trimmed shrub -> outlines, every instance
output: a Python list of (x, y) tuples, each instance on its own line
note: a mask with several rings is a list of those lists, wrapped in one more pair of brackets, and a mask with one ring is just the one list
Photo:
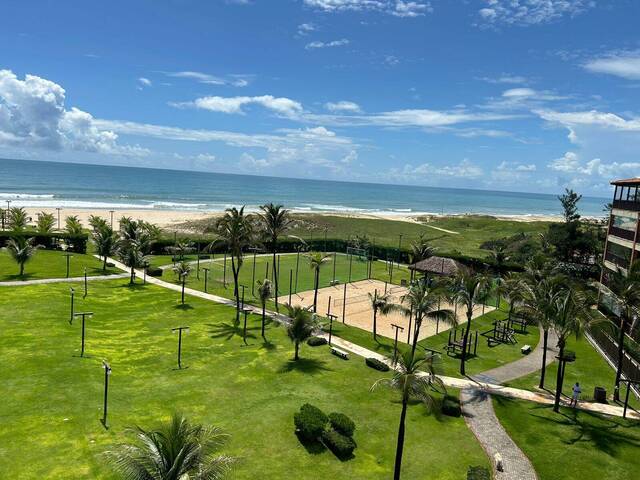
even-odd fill
[(330, 449), (338, 458), (348, 458), (352, 456), (353, 452), (357, 445), (353, 439), (334, 430), (328, 430), (322, 433), (322, 440), (326, 447)]
[(461, 414), (461, 408), (459, 399), (457, 397), (446, 395), (442, 402), (442, 414), (453, 417), (459, 417)]
[(322, 337), (312, 336), (307, 341), (308, 345), (313, 347), (325, 345), (328, 343), (326, 339)]
[(352, 437), (356, 427), (355, 423), (345, 414), (339, 413), (334, 412), (329, 414), (328, 418), (330, 423), (334, 430), (343, 435), (350, 437)]
[(106, 265), (108, 268), (112, 268), (116, 266), (115, 265), (113, 262), (107, 262)]
[(390, 367), (385, 363), (375, 358), (366, 358), (365, 361), (367, 366), (368, 366), (379, 371), (385, 372), (390, 370)]
[(146, 270), (147, 275), (154, 277), (161, 277), (163, 273), (162, 269), (158, 267), (147, 267)]
[(310, 404), (306, 403), (300, 409), (300, 411), (294, 414), (294, 422), (297, 432), (304, 438), (308, 440), (314, 440), (319, 438), (325, 429), (329, 418), (318, 408)]
[(467, 471), (467, 480), (491, 480), (491, 475), (489, 471), (486, 467), (478, 466), (470, 466)]

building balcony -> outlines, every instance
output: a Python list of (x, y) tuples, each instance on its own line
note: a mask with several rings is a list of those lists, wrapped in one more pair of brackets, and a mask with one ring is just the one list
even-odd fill
[(610, 226), (608, 233), (610, 235), (630, 241), (634, 241), (635, 237), (635, 232), (628, 230), (620, 228), (614, 226)]
[(605, 260), (615, 265), (620, 268), (627, 269), (629, 265), (629, 260), (625, 258), (621, 257), (618, 256), (608, 251), (605, 255)]
[(613, 200), (612, 204), (613, 208), (617, 208), (630, 211), (640, 211), (640, 202), (629, 200)]

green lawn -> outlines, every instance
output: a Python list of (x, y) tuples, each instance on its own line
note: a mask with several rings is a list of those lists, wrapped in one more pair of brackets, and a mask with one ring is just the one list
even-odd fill
[[(38, 250), (30, 261), (25, 266), (25, 274), (21, 277), (18, 275), (19, 271), (19, 267), (6, 251), (6, 249), (0, 249), (0, 281), (28, 280), (48, 278), (62, 278), (66, 276), (66, 269), (67, 261), (63, 251), (46, 250), (42, 249)], [(73, 253), (69, 263), (70, 269), (70, 277), (79, 277), (84, 275), (84, 269), (87, 268), (87, 274), (91, 276), (117, 273), (121, 273), (119, 269), (107, 268), (106, 273), (102, 269), (102, 262), (91, 255)]]
[(558, 413), (553, 412), (552, 407), (494, 396), (493, 400), (496, 414), (509, 434), (532, 462), (540, 480), (618, 480), (636, 478), (639, 463), (638, 456), (640, 449), (640, 422), (602, 416), (587, 412), (564, 408)]
[[(391, 476), (400, 406), (394, 393), (383, 390), (369, 392), (371, 384), (383, 375), (365, 366), (362, 359), (354, 357), (347, 362), (329, 354), (327, 347), (301, 347), (301, 362), (292, 363), (293, 348), (282, 327), (269, 326), (266, 345), (259, 337), (259, 318), (250, 316), (250, 336), (245, 346), (233, 321), (233, 309), (190, 297), (186, 308), (179, 307), (175, 293), (151, 285), (127, 287), (125, 279), (96, 283), (87, 299), (77, 299), (76, 311), (93, 311), (95, 316), (87, 321), (87, 358), (80, 358), (80, 324), (68, 325), (68, 285), (28, 286), (4, 290), (0, 301), (3, 313), (0, 341), (0, 380), (3, 387), (3, 400), (0, 404), (0, 472), (11, 472), (12, 478), (82, 479), (113, 478), (101, 454), (111, 446), (126, 440), (125, 428), (133, 425), (152, 426), (178, 409), (194, 421), (220, 426), (232, 435), (225, 452), (241, 458), (232, 478), (301, 479), (324, 478), (387, 479)], [(422, 404), (409, 406), (403, 477), (460, 480), (470, 464), (489, 465), (486, 456), (461, 418), (428, 416)], [(302, 403), (310, 401), (328, 412), (341, 411), (351, 416), (357, 424), (355, 459), (342, 463), (329, 452), (310, 454), (294, 436), (292, 416)], [(102, 359), (107, 359), (112, 367), (109, 402), (109, 431), (101, 426), (103, 383)], [(183, 370), (176, 370), (177, 337), (169, 329), (187, 324), (191, 329), (184, 339)]]

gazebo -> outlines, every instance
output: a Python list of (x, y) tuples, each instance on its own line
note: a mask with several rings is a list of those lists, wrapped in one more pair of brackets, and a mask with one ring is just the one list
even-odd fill
[(408, 266), (409, 270), (420, 273), (428, 277), (436, 275), (441, 276), (452, 276), (456, 274), (465, 267), (462, 264), (451, 258), (435, 256), (433, 256), (415, 263)]

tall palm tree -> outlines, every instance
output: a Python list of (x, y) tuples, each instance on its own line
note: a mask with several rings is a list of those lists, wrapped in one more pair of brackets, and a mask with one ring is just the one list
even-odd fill
[(312, 336), (314, 332), (318, 327), (318, 323), (315, 315), (306, 308), (299, 306), (292, 306), (288, 304), (285, 304), (291, 321), (287, 327), (287, 333), (289, 337), (294, 343), (295, 347), (294, 359), (296, 362), (299, 358), (299, 344), (305, 341)]
[(236, 322), (239, 321), (240, 304), (239, 283), (239, 273), (243, 263), (244, 250), (253, 243), (253, 226), (248, 216), (244, 215), (244, 206), (239, 210), (234, 207), (226, 210), (224, 215), (216, 222), (216, 231), (218, 235), (218, 240), (226, 245), (231, 256), (232, 270), (234, 281), (234, 294), (236, 298)]
[(189, 275), (191, 271), (191, 266), (188, 262), (182, 261), (173, 266), (173, 270), (176, 275), (181, 283), (181, 302), (184, 306), (185, 300), (185, 288), (186, 280)]
[(331, 258), (331, 256), (324, 254), (320, 252), (313, 252), (306, 255), (310, 267), (314, 273), (314, 293), (313, 312), (315, 313), (317, 310), (317, 299), (320, 280), (320, 271), (323, 265), (327, 263)]
[(401, 393), (402, 407), (398, 432), (394, 472), (394, 480), (400, 480), (401, 468), (405, 437), (405, 421), (409, 401), (413, 398), (424, 403), (430, 411), (436, 406), (432, 394), (433, 390), (444, 390), (444, 386), (441, 380), (435, 375), (434, 362), (435, 357), (431, 354), (424, 359), (415, 358), (412, 352), (406, 351), (401, 353), (393, 377), (379, 380), (372, 385), (371, 391), (380, 386), (386, 386)]
[(92, 234), (97, 254), (103, 257), (103, 271), (106, 271), (107, 261), (109, 257), (113, 255), (117, 251), (119, 243), (119, 237), (117, 232), (115, 232), (111, 226), (105, 223), (104, 225), (98, 227)]
[(453, 302), (466, 309), (465, 310), (467, 320), (463, 338), (460, 369), (460, 375), (466, 376), (465, 367), (469, 337), (473, 313), (474, 308), (485, 299), (488, 293), (489, 280), (486, 276), (463, 269), (457, 274), (453, 278), (450, 283), (450, 297)]
[(74, 236), (81, 235), (83, 229), (81, 221), (77, 215), (73, 215), (71, 216), (67, 216), (65, 220), (65, 229), (68, 234)]
[(172, 255), (174, 259), (173, 261), (183, 261), (186, 255), (195, 251), (195, 249), (190, 241), (185, 239), (181, 239), (176, 242), (173, 246), (166, 247), (166, 250)]
[(36, 230), (40, 233), (47, 234), (53, 231), (56, 222), (55, 218), (53, 214), (44, 212), (39, 212), (37, 219)]
[(147, 264), (147, 258), (143, 252), (143, 247), (139, 241), (135, 240), (130, 240), (126, 242), (123, 242), (118, 251), (121, 262), (130, 269), (130, 285), (134, 284), (135, 274), (135, 268), (144, 268)]
[(265, 337), (266, 309), (266, 304), (272, 294), (272, 283), (268, 278), (263, 281), (258, 280), (257, 282), (258, 288), (258, 296), (261, 303), (262, 309), (262, 313), (261, 334), (264, 339)]
[(28, 217), (26, 212), (24, 208), (20, 207), (13, 207), (9, 210), (8, 221), (10, 229), (15, 231), (19, 231), (24, 230), (27, 226), (28, 221)]
[(406, 294), (401, 297), (401, 310), (408, 316), (413, 315), (415, 320), (413, 333), (412, 352), (415, 353), (422, 323), (426, 319), (445, 323), (453, 326), (457, 325), (457, 320), (453, 311), (445, 308), (441, 308), (442, 301), (446, 299), (446, 292), (443, 287), (434, 286), (430, 286), (426, 280), (420, 280), (411, 284)]
[(147, 255), (150, 254), (153, 244), (159, 237), (161, 233), (158, 227), (150, 223), (140, 220), (135, 221), (128, 217), (122, 217), (119, 222), (120, 226), (120, 236), (124, 245), (135, 241), (143, 255)]
[[(550, 317), (552, 327), (558, 338), (559, 358), (561, 362), (565, 357), (565, 350), (567, 338), (574, 334), (577, 339), (582, 331), (590, 326), (594, 319), (593, 312), (591, 308), (592, 303), (586, 293), (576, 288), (568, 288), (558, 292), (555, 296)], [(557, 371), (554, 411), (558, 412), (564, 377), (564, 368), (559, 367)]]
[(217, 428), (190, 423), (187, 419), (175, 413), (169, 421), (152, 430), (145, 430), (139, 427), (135, 427), (136, 443), (124, 445), (106, 453), (113, 467), (124, 480), (219, 480), (225, 478), (234, 463), (234, 458), (218, 453), (228, 439), (228, 435)]
[(499, 279), (499, 284), (497, 289), (497, 293), (506, 299), (509, 305), (508, 316), (508, 320), (510, 321), (515, 308), (522, 300), (523, 290), (524, 286), (522, 278), (512, 273), (508, 273), (504, 278)]
[(421, 233), (417, 239), (411, 242), (409, 247), (410, 251), (409, 255), (411, 263), (415, 263), (428, 258), (432, 257), (435, 253), (435, 248), (429, 244), (429, 242), (424, 233)]
[(20, 235), (8, 240), (6, 247), (9, 254), (19, 266), (19, 276), (23, 277), (25, 264), (34, 256), (38, 248), (39, 247), (33, 245), (33, 238), (28, 239)]
[(88, 222), (94, 233), (95, 232), (108, 225), (108, 222), (103, 218), (99, 216), (95, 215), (90, 215), (88, 219)]
[(399, 307), (393, 303), (389, 294), (385, 294), (379, 295), (376, 290), (373, 294), (369, 293), (368, 294), (370, 304), (373, 311), (373, 337), (375, 341), (377, 338), (377, 317), (378, 313), (385, 315), (390, 313)]
[(500, 244), (496, 244), (490, 251), (491, 257), (498, 272), (502, 271), (502, 268), (507, 261), (509, 260), (509, 256), (504, 245)]
[(293, 221), (290, 217), (290, 212), (281, 205), (276, 205), (271, 203), (260, 206), (262, 213), (258, 214), (261, 224), (262, 232), (271, 251), (272, 255), (273, 274), (274, 282), (275, 301), (276, 311), (279, 311), (278, 296), (278, 286), (279, 276), (278, 267), (276, 259), (277, 251), (277, 245), (279, 237), (287, 232)]

